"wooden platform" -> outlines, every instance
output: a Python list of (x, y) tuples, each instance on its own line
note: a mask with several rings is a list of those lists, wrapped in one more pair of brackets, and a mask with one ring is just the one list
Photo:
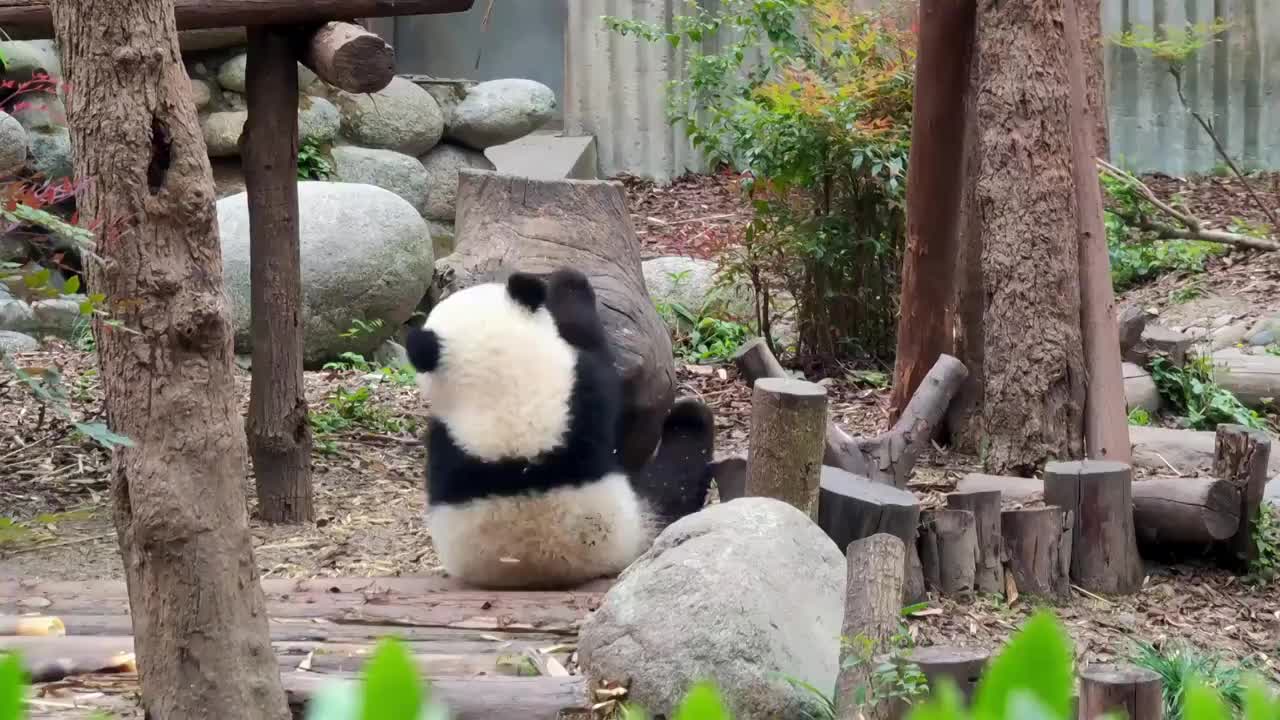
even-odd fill
[[(572, 591), (526, 592), (477, 591), (439, 577), (401, 578), (331, 578), (264, 581), (272, 641), (296, 718), (317, 686), (334, 679), (355, 679), (378, 638), (391, 635), (403, 639), (440, 697), (449, 704), (459, 718), (526, 719), (590, 716), (560, 712), (586, 706), (587, 696), (583, 678), (560, 672), (574, 649), (579, 622), (597, 606), (610, 581), (597, 582)], [(29, 615), (56, 616), (66, 625), (66, 636), (33, 637), (0, 634), (0, 650), (18, 650), (31, 668), (75, 660), (83, 669), (133, 649), (126, 588), (123, 582), (64, 582), (30, 583), (0, 580), (0, 620)], [(86, 717), (63, 705), (113, 706), (117, 711), (122, 703), (136, 707), (137, 691), (135, 675), (88, 673), (37, 685), (32, 717)]]

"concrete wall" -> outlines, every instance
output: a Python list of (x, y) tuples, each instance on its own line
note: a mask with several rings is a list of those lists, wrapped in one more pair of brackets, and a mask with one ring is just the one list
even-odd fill
[[(662, 89), (683, 68), (676, 50), (627, 38), (605, 31), (599, 17), (609, 15), (665, 22), (685, 8), (688, 0), (495, 0), (489, 30), (480, 33), (480, 23), (489, 2), (478, 0), (470, 12), (457, 15), (398, 19), (393, 30), (401, 72), (482, 79), (504, 76), (531, 77), (552, 86), (560, 100), (566, 132), (596, 135), (602, 175), (624, 172), (665, 180), (702, 165), (682, 133), (666, 120)], [(1184, 90), (1190, 103), (1213, 120), (1233, 157), (1249, 166), (1280, 169), (1280, 0), (1103, 0), (1104, 32), (1110, 34), (1138, 26), (1155, 27), (1224, 18), (1232, 24), (1220, 43), (1203, 49), (1185, 72)], [(1160, 171), (1176, 174), (1209, 171), (1219, 164), (1211, 142), (1179, 104), (1172, 78), (1142, 53), (1111, 47), (1105, 52), (1113, 155), (1139, 171)], [(699, 0), (709, 7), (720, 0)]]

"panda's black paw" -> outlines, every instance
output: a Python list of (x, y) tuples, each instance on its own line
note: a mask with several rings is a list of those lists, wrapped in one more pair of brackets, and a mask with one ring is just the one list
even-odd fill
[(418, 327), (413, 327), (408, 331), (405, 345), (407, 357), (415, 370), (421, 373), (433, 372), (438, 365), (440, 354), (440, 339), (434, 331)]

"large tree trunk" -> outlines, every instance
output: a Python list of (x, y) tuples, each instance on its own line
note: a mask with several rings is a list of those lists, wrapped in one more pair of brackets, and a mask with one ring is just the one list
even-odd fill
[(51, 10), (71, 91), (66, 100), (78, 175), (90, 183), (78, 202), (82, 214), (103, 223), (97, 247), (106, 264), (89, 264), (89, 284), (108, 298), (110, 312), (131, 330), (123, 333), (97, 321), (95, 327), (109, 426), (136, 443), (114, 454), (112, 485), (115, 520), (129, 588), (145, 715), (152, 718), (289, 718), (269, 639), (264, 599), (253, 554), (243, 491), (246, 447), (234, 393), (231, 328), (224, 292), (211, 171), (179, 51), (173, 0), (54, 0)]
[(1075, 0), (1075, 11), (1080, 32), (1079, 40), (1084, 64), (1084, 78), (1088, 106), (1097, 110), (1091, 119), (1094, 145), (1098, 157), (1109, 160), (1109, 140), (1108, 105), (1104, 59), (1104, 43), (1101, 20), (1101, 0)]
[(1049, 457), (1076, 458), (1084, 454), (1083, 423), (1085, 377), (1080, 328), (1079, 258), (1076, 231), (1077, 204), (1073, 188), (1069, 118), (1070, 102), (1063, 31), (1063, 0), (1029, 0), (980, 6), (977, 23), (978, 88), (977, 121), (980, 133), (974, 207), (968, 219), (980, 224), (984, 245), (981, 256), (983, 363), (970, 432), (983, 441), (980, 448), (989, 472), (1030, 475)]
[(972, 52), (975, 3), (970, 0), (922, 0), (919, 13), (920, 33), (916, 72), (918, 80), (915, 96), (907, 190), (907, 246), (903, 261), (901, 299), (894, 377), (890, 402), (890, 421), (895, 423), (916, 389), (941, 354), (952, 352), (951, 311), (955, 282), (964, 152), (965, 126), (955, 118), (963, 116), (969, 76), (969, 59)]

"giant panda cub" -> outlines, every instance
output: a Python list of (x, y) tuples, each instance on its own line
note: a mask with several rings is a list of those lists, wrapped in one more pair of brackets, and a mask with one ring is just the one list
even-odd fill
[(712, 414), (701, 402), (680, 399), (669, 412), (655, 457), (633, 478), (622, 470), (616, 449), (623, 388), (588, 279), (576, 270), (562, 269), (545, 277), (516, 271), (506, 281), (481, 284), (453, 293), (432, 308), (423, 326), (409, 330), (405, 348), (430, 406), (427, 473), (428, 525), (445, 571), (471, 585), (492, 588), (561, 588), (618, 573), (649, 547), (659, 527), (701, 507), (710, 483), (710, 454), (714, 430)]

